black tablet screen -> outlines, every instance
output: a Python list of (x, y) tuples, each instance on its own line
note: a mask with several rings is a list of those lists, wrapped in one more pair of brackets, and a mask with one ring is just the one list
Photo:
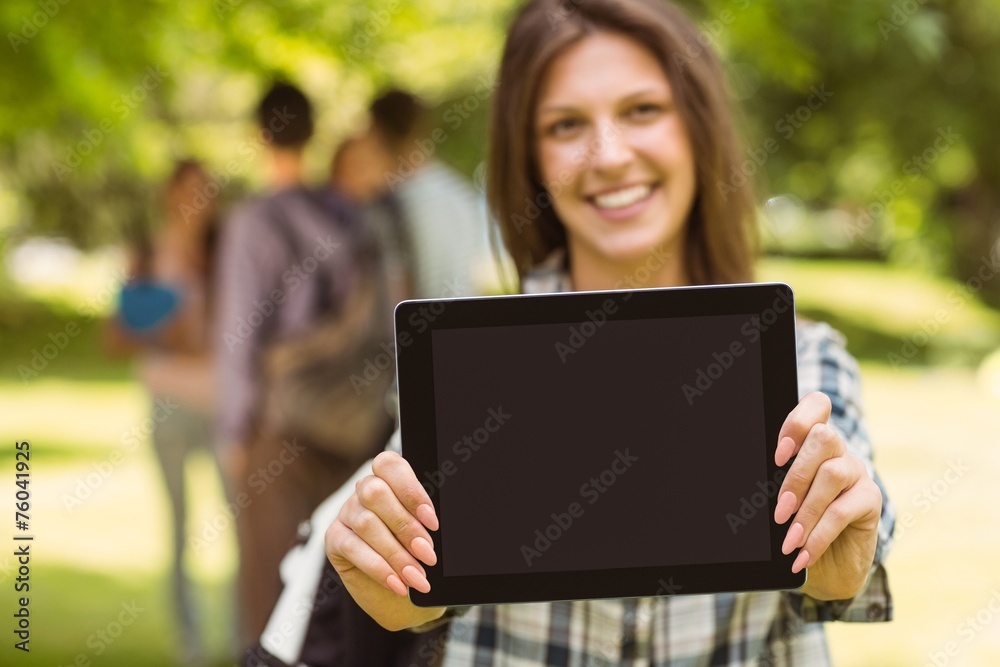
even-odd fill
[(746, 512), (746, 500), (758, 493), (767, 474), (760, 339), (749, 314), (716, 316), (489, 327), (433, 330), (432, 346), (438, 469), (420, 481), (440, 489), (440, 520), (448, 529), (442, 544), (444, 577), (770, 560), (769, 509)]

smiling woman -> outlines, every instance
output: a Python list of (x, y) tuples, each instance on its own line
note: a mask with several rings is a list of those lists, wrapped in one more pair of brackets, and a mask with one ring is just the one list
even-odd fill
[[(490, 140), (488, 199), (526, 293), (581, 291), (749, 282), (752, 278), (754, 199), (747, 181), (736, 187), (723, 181), (742, 160), (721, 65), (691, 22), (674, 6), (661, 0), (531, 0), (520, 10), (508, 32), (495, 95)], [(776, 499), (772, 521), (782, 530), (781, 552), (790, 557), (792, 574), (808, 569), (808, 581), (799, 590), (665, 597), (419, 609), (408, 600), (409, 588), (427, 594), (431, 589), (424, 566), (437, 567), (436, 532), (448, 519), (421, 486), (409, 462), (391, 450), (378, 455), (326, 533), (326, 553), (354, 600), (384, 628), (428, 630), (450, 621), (442, 662), (448, 666), (476, 664), (565, 665), (641, 660), (644, 664), (829, 665), (822, 620), (887, 621), (893, 614), (883, 561), (891, 542), (893, 511), (874, 475), (859, 399), (856, 362), (845, 352), (843, 338), (827, 326), (799, 320), (796, 324), (799, 403), (785, 416), (776, 441), (765, 444), (777, 467), (790, 466), (787, 476), (769, 490)], [(740, 466), (732, 457), (719, 456), (712, 483), (697, 490), (701, 504), (722, 494), (724, 473)], [(498, 506), (510, 509), (512, 500), (484, 493), (481, 516)], [(710, 358), (735, 366), (740, 350), (727, 345)], [(607, 446), (626, 448), (630, 440), (620, 429)], [(669, 507), (641, 518), (648, 531)], [(602, 411), (589, 408), (578, 419), (598, 419)], [(599, 324), (580, 319), (580, 333)], [(552, 533), (571, 525), (563, 516)], [(733, 414), (716, 414), (712, 419), (733, 420)], [(658, 405), (670, 425), (670, 410)], [(762, 360), (764, 374), (775, 369)]]

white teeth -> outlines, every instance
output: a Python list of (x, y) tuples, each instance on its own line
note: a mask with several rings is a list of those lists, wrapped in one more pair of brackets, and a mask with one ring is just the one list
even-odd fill
[(626, 207), (635, 203), (647, 197), (651, 190), (650, 185), (636, 185), (624, 189), (594, 197), (594, 200), (598, 207), (605, 209), (617, 209)]

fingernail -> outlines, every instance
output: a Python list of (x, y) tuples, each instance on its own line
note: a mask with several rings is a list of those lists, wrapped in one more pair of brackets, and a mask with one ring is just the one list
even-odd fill
[(791, 440), (787, 435), (779, 440), (776, 446), (775, 455), (775, 464), (779, 466), (783, 465), (787, 459), (787, 456), (783, 454), (783, 443), (787, 440)]
[(798, 555), (792, 566), (792, 572), (797, 573), (806, 567), (808, 563), (810, 557), (807, 551), (802, 550)]
[(427, 504), (421, 504), (416, 511), (416, 516), (428, 529), (436, 531), (439, 527), (438, 520), (434, 511), (433, 507)]
[(421, 536), (413, 539), (411, 546), (413, 552), (416, 557), (429, 565), (435, 565), (437, 560), (433, 545)]
[(790, 491), (786, 491), (780, 496), (776, 505), (775, 514), (775, 519), (776, 523), (781, 524), (785, 523), (791, 516), (794, 511), (796, 501), (796, 497), (794, 493)]
[(426, 593), (430, 591), (430, 585), (426, 578), (416, 567), (408, 565), (402, 569), (403, 576), (409, 581), (411, 586), (421, 592)]
[(786, 555), (790, 554), (793, 550), (801, 545), (801, 541), (804, 535), (804, 529), (801, 523), (795, 523), (789, 528), (782, 546), (782, 553)]
[(398, 595), (405, 597), (407, 596), (407, 588), (399, 578), (394, 574), (390, 574), (387, 579), (387, 584), (390, 589)]

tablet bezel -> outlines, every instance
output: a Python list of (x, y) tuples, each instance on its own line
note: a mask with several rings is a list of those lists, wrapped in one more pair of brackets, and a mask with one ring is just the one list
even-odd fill
[[(765, 426), (767, 479), (780, 479), (791, 463), (779, 468), (773, 463), (780, 427), (798, 399), (794, 295), (787, 283), (749, 284), (402, 301), (396, 306), (394, 319), (402, 454), (422, 480), (421, 471), (438, 471), (433, 381), (429, 385), (425, 378), (433, 378), (432, 330), (445, 329), (583, 322), (586, 311), (605, 310), (609, 321), (728, 315), (759, 316)], [(431, 533), (439, 560), (435, 566), (424, 566), (432, 589), (427, 594), (410, 589), (410, 600), (417, 606), (429, 607), (607, 598), (646, 597), (669, 594), (689, 594), (796, 589), (806, 583), (806, 570), (793, 575), (791, 568), (798, 550), (784, 556), (780, 550), (789, 523), (778, 525), (770, 521), (771, 560), (690, 565), (447, 577), (443, 575), (443, 527)], [(774, 515), (777, 493), (768, 495), (768, 505), (759, 509)], [(437, 488), (428, 489), (436, 509), (440, 506)], [(607, 308), (609, 298), (616, 308)]]

